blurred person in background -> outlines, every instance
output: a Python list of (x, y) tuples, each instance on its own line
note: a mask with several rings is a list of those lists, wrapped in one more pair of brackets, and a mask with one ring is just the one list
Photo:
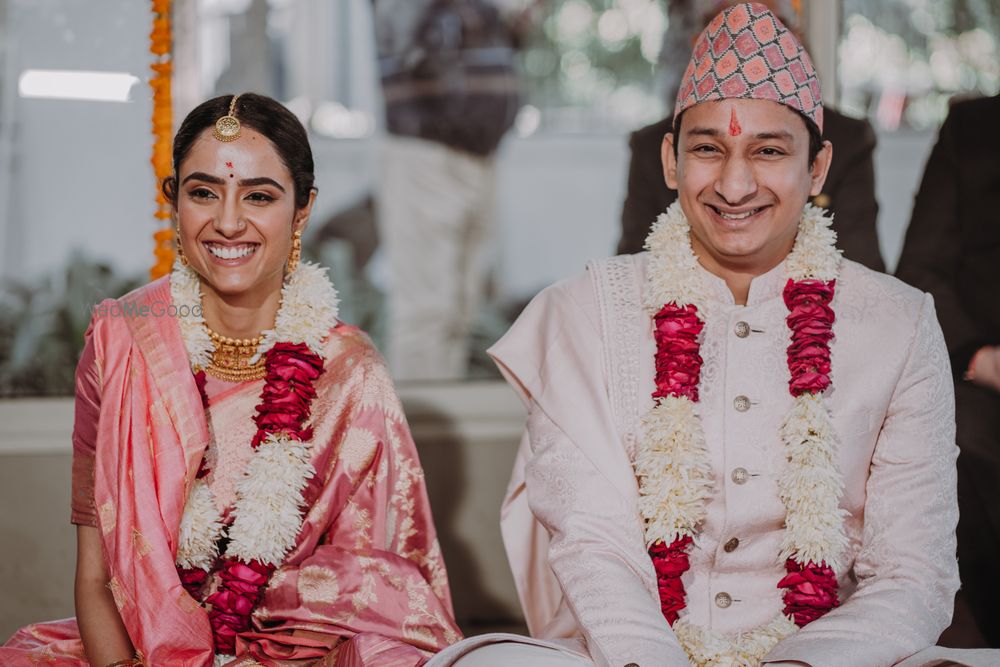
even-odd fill
[(1000, 189), (1000, 96), (955, 103), (951, 108), (926, 165), (896, 273), (899, 278), (932, 294), (947, 345), (955, 378), (960, 519), (958, 529), (958, 550), (962, 589), (959, 596), (967, 602), (985, 640), (991, 646), (1000, 648), (1000, 617), (993, 608), (1000, 599), (1000, 575), (996, 567), (1000, 546), (1000, 329), (1000, 218), (996, 211), (996, 199)]
[(387, 357), (394, 376), (400, 380), (452, 380), (465, 378), (470, 354), (468, 336), (486, 288), (491, 264), (488, 253), (495, 220), (496, 178), (496, 149), (514, 121), (521, 100), (515, 58), (531, 20), (534, 3), (524, 0), (373, 0), (376, 38), (388, 133), (381, 148), (376, 196), (376, 217), (380, 240), (387, 253), (389, 272)]
[[(876, 141), (873, 129), (868, 121), (850, 118), (825, 105), (823, 137), (835, 146), (829, 172), (822, 192), (811, 198), (812, 203), (828, 210), (834, 217), (833, 229), (838, 233), (838, 245), (846, 257), (877, 271), (884, 271), (885, 267), (879, 248), (876, 226), (878, 207), (875, 197), (875, 182), (873, 157)], [(669, 116), (631, 134), (629, 140), (630, 158), (626, 197), (621, 218), (622, 232), (617, 249), (617, 254), (630, 254), (640, 252), (653, 222), (677, 197), (677, 192), (665, 185), (660, 150), (665, 134), (671, 131), (673, 119)], [(714, 0), (691, 0), (692, 8), (700, 20), (692, 36), (696, 36), (715, 14), (737, 2)], [(797, 15), (790, 0), (769, 0), (764, 3), (804, 42)], [(661, 68), (679, 68), (683, 63), (661, 63)], [(676, 36), (667, 38), (666, 45), (676, 45), (679, 41)], [(678, 29), (672, 24), (668, 32)], [(671, 99), (677, 87), (670, 91)], [(676, 54), (676, 46), (669, 53)]]
[(97, 307), (77, 369), (73, 453), (72, 522), (77, 525), (76, 618), (24, 627), (0, 649), (2, 665), (189, 666), (252, 664), (270, 667), (296, 660), (325, 665), (415, 665), (461, 636), (452, 618), (450, 594), (417, 454), (386, 368), (365, 334), (338, 321), (337, 295), (322, 266), (300, 262), (301, 237), (316, 197), (312, 154), (306, 132), (295, 116), (272, 98), (251, 94), (219, 96), (196, 107), (182, 122), (173, 144), (174, 174), (162, 183), (177, 223), (178, 258), (170, 275)]

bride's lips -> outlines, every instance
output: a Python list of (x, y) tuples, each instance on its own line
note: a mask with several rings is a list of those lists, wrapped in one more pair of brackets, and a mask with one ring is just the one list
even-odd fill
[(239, 266), (248, 263), (253, 258), (260, 246), (258, 243), (223, 243), (207, 241), (202, 243), (207, 252), (209, 258), (213, 263), (228, 267)]

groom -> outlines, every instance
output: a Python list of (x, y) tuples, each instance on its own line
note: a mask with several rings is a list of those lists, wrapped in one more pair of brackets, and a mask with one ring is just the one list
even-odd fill
[(763, 5), (744, 3), (717, 15), (697, 40), (677, 100), (673, 129), (661, 145), (665, 181), (680, 197), (656, 222), (642, 254), (590, 263), (587, 274), (555, 285), (540, 293), (491, 353), (529, 408), (529, 421), (503, 511), (502, 526), (510, 562), (533, 637), (572, 640), (598, 665), (892, 665), (934, 644), (949, 622), (958, 579), (955, 555), (956, 497), (953, 392), (948, 357), (930, 296), (840, 256), (828, 218), (806, 201), (821, 191), (834, 148), (822, 139), (823, 105), (813, 64), (795, 36)]

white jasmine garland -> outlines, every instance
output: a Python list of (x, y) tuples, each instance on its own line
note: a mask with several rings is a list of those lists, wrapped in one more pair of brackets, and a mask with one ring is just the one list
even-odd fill
[[(279, 434), (268, 434), (251, 457), (246, 470), (237, 483), (233, 525), (226, 532), (206, 479), (195, 479), (187, 501), (181, 523), (176, 563), (179, 567), (209, 570), (219, 555), (216, 544), (224, 531), (230, 538), (224, 557), (234, 557), (246, 562), (256, 560), (275, 566), (279, 566), (295, 542), (303, 520), (303, 490), (315, 472), (311, 462), (311, 444)], [(326, 276), (326, 269), (314, 264), (302, 263), (285, 280), (274, 329), (266, 331), (255, 359), (271, 350), (276, 343), (305, 343), (313, 353), (322, 356), (323, 342), (337, 322), (337, 293)], [(199, 277), (193, 270), (176, 262), (170, 277), (171, 297), (179, 312), (192, 315), (179, 318), (180, 329), (192, 368), (196, 372), (205, 368), (212, 359), (213, 346), (201, 310), (201, 286)]]
[(700, 667), (745, 667), (759, 665), (762, 659), (782, 640), (798, 630), (797, 625), (782, 614), (778, 614), (775, 618), (753, 630), (730, 638), (720, 633), (689, 623), (684, 619), (679, 619), (672, 627), (679, 641), (694, 664)]
[[(847, 513), (838, 506), (845, 486), (836, 462), (837, 437), (822, 395), (804, 394), (797, 398), (779, 430), (788, 462), (778, 481), (779, 496), (786, 508), (786, 530), (778, 560), (782, 565), (790, 557), (801, 565), (825, 563), (839, 575), (842, 557), (848, 542), (842, 523)], [(639, 509), (644, 519), (647, 548), (661, 540), (668, 545), (686, 535), (696, 539), (712, 491), (712, 470), (697, 405), (687, 397), (671, 396), (656, 398), (654, 406), (643, 419), (644, 434), (636, 453), (634, 467), (639, 483)], [(703, 323), (707, 316), (708, 300), (690, 240), (690, 228), (679, 203), (674, 203), (655, 223), (645, 245), (650, 252), (647, 282), (644, 289), (644, 305), (652, 318), (666, 305), (695, 306)], [(733, 639), (688, 622), (682, 615), (672, 627), (692, 662), (700, 667), (755, 667), (777, 643), (797, 630), (795, 623), (781, 612), (771, 621)], [(822, 209), (807, 204), (803, 212), (793, 250), (785, 260), (786, 274), (792, 280), (836, 280), (842, 255), (835, 247), (836, 235)]]
[(837, 234), (832, 228), (832, 218), (825, 216), (825, 210), (807, 203), (804, 208), (793, 250), (786, 259), (786, 276), (794, 281), (813, 279), (824, 281), (834, 280), (838, 277), (842, 251), (836, 248)]
[(230, 540), (226, 555), (248, 562), (255, 560), (275, 566), (280, 565), (288, 551), (294, 546), (303, 519), (302, 504), (302, 492), (315, 471), (310, 461), (310, 448), (308, 444), (282, 435), (268, 434), (250, 460), (245, 474), (236, 484), (237, 498), (234, 509), (235, 519), (228, 532)]
[(176, 564), (183, 568), (196, 568), (208, 571), (218, 555), (217, 542), (222, 533), (223, 527), (220, 516), (214, 506), (214, 498), (203, 477), (195, 480), (188, 497), (180, 527)]
[(213, 345), (203, 316), (201, 303), (202, 299), (201, 283), (197, 273), (180, 263), (179, 258), (174, 264), (170, 279), (171, 302), (182, 315), (177, 320), (191, 365), (196, 371), (206, 368), (212, 360)]
[(321, 355), (322, 343), (337, 320), (339, 299), (336, 291), (326, 275), (327, 269), (315, 263), (300, 263), (297, 269), (286, 278), (281, 294), (281, 306), (276, 315), (274, 328), (263, 332), (263, 339), (257, 353), (249, 362), (254, 362), (280, 342), (293, 344), (304, 343), (317, 355)]
[(634, 467), (640, 482), (640, 513), (646, 518), (645, 535), (647, 548), (660, 539), (668, 544), (684, 536), (696, 537), (697, 525), (704, 519), (706, 511), (705, 501), (712, 495), (712, 470), (708, 458), (701, 422), (696, 413), (696, 405), (686, 397), (668, 396), (660, 399), (642, 421), (647, 436), (643, 447), (638, 448)]
[(690, 227), (679, 204), (675, 202), (665, 212), (660, 214), (645, 242), (645, 249), (650, 252), (646, 283), (643, 295), (644, 306), (651, 315), (655, 315), (665, 304), (693, 305), (703, 314), (708, 302), (706, 291), (698, 273), (698, 257), (694, 254), (690, 241)]
[(786, 508), (785, 531), (779, 561), (783, 562), (790, 557), (803, 564), (824, 562), (839, 574), (841, 566), (841, 557), (849, 543), (842, 526), (847, 512), (838, 506), (843, 492), (843, 480), (835, 459), (837, 439), (828, 411), (821, 397), (813, 394), (804, 394), (796, 397), (794, 406), (780, 428), (780, 435), (785, 447), (788, 463), (778, 480), (779, 496)]

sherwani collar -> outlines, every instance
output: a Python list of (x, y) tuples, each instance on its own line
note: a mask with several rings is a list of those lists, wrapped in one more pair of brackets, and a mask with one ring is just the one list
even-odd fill
[[(772, 299), (781, 297), (787, 280), (786, 271), (786, 263), (784, 260), (773, 268), (765, 273), (755, 277), (751, 282), (746, 307), (759, 305)], [(736, 306), (735, 300), (732, 293), (724, 279), (710, 272), (699, 263), (698, 270), (711, 301), (724, 306)]]

